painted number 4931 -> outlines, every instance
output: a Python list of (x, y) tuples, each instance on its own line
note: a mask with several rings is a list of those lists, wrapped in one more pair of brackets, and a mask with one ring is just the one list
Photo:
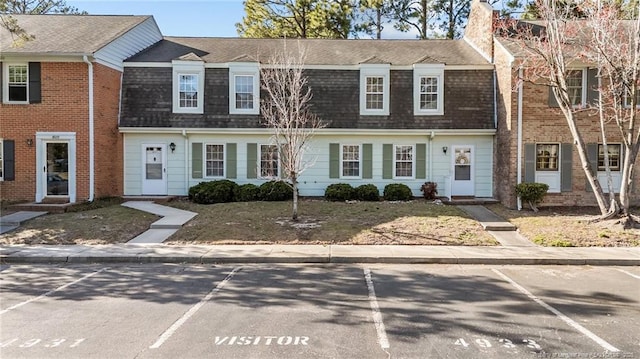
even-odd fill
[[(486, 339), (480, 338), (475, 340), (471, 342), (467, 342), (464, 338), (459, 338), (453, 343), (457, 346), (461, 346), (465, 348), (472, 346), (482, 348), (489, 348), (493, 347), (510, 349), (512, 348), (516, 348), (517, 344), (512, 341), (508, 339), (499, 339), (496, 344)], [(534, 340), (527, 339), (523, 339), (521, 344), (526, 345), (527, 348), (536, 350), (538, 351), (542, 349)]]
[(83, 338), (77, 339), (72, 339), (68, 340), (63, 338), (49, 339), (45, 339), (45, 340), (37, 338), (20, 341), (19, 338), (14, 338), (0, 343), (0, 348), (8, 347), (14, 345), (20, 348), (29, 348), (37, 346), (42, 346), (46, 348), (50, 348), (63, 347), (73, 348), (77, 347), (87, 339)]

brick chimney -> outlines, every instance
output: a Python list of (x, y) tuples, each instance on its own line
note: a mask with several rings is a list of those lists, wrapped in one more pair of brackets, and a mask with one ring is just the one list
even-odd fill
[(464, 34), (464, 39), (475, 47), (477, 51), (481, 52), (483, 56), (491, 60), (493, 59), (493, 44), (494, 22), (498, 17), (498, 11), (494, 11), (491, 5), (488, 4), (486, 0), (472, 0), (472, 2), (467, 25)]

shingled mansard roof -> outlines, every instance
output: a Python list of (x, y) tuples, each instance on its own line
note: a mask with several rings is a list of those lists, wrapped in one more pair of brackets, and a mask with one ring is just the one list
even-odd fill
[(190, 53), (199, 57), (206, 63), (223, 63), (248, 61), (252, 59), (261, 63), (267, 63), (275, 51), (282, 51), (286, 45), (288, 49), (301, 47), (306, 50), (306, 65), (349, 65), (372, 64), (389, 64), (393, 66), (407, 66), (415, 64), (478, 65), (488, 65), (487, 61), (463, 40), (369, 40), (289, 39), (209, 38), (177, 37), (165, 37), (160, 42), (127, 60), (126, 62), (170, 62)]
[(93, 54), (106, 46), (138, 25), (152, 18), (151, 16), (81, 15), (11, 15), (28, 34), (35, 36), (34, 40), (24, 42), (19, 47), (13, 46), (13, 39), (10, 33), (0, 26), (0, 54), (27, 54), (72, 55)]

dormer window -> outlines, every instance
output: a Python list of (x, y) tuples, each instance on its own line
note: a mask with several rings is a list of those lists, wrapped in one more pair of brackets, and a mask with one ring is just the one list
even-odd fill
[(259, 114), (259, 91), (260, 87), (259, 68), (257, 63), (238, 63), (229, 65), (229, 114)]
[(386, 64), (374, 64), (376, 65), (362, 64), (360, 70), (360, 115), (389, 115), (390, 81), (390, 66)]
[(196, 61), (172, 60), (173, 70), (173, 113), (186, 113), (203, 114), (204, 92), (204, 61)]
[(414, 115), (444, 115), (444, 65), (438, 64), (416, 64), (414, 67)]

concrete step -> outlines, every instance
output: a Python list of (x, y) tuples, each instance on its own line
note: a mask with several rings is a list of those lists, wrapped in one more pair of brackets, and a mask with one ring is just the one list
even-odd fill
[(517, 227), (514, 225), (508, 222), (479, 222), (486, 231), (516, 231)]

